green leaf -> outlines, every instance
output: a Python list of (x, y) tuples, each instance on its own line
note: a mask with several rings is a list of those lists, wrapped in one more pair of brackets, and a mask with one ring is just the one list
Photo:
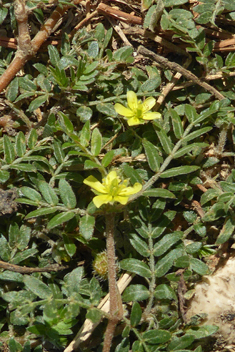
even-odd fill
[(11, 248), (14, 248), (16, 245), (18, 239), (20, 235), (20, 232), (19, 227), (17, 223), (14, 222), (10, 224), (9, 229), (9, 244)]
[(11, 82), (8, 87), (7, 90), (6, 96), (9, 101), (12, 102), (15, 100), (18, 94), (18, 88), (19, 90), (18, 83), (18, 77), (15, 77)]
[(161, 129), (160, 131), (156, 130), (157, 135), (162, 146), (164, 150), (167, 154), (170, 154), (173, 148), (173, 146), (170, 140), (165, 131)]
[(113, 56), (114, 60), (119, 61), (126, 61), (130, 62), (127, 60), (131, 57), (132, 59), (133, 49), (131, 46), (125, 46), (118, 49), (113, 53)]
[(132, 352), (144, 352), (145, 350), (143, 346), (143, 342), (141, 340), (141, 342), (138, 340), (136, 340), (132, 345)]
[(192, 144), (185, 146), (178, 150), (174, 155), (174, 159), (176, 159), (183, 156), (184, 155), (192, 151), (197, 151), (200, 147), (200, 149), (208, 147), (208, 144), (206, 143), (192, 143)]
[(97, 41), (93, 41), (89, 44), (88, 48), (87, 53), (89, 57), (96, 58), (98, 56), (99, 52), (99, 46)]
[(46, 215), (51, 214), (57, 211), (57, 208), (55, 207), (51, 207), (47, 208), (42, 208), (35, 210), (31, 212), (26, 215), (25, 219), (29, 219), (35, 217), (42, 216)]
[(154, 345), (158, 344), (162, 344), (170, 340), (171, 336), (171, 333), (167, 331), (163, 330), (150, 330), (143, 333), (142, 338), (149, 344)]
[(189, 122), (191, 122), (195, 121), (198, 117), (198, 115), (195, 108), (191, 105), (187, 104), (185, 104), (185, 114), (188, 119)]
[(160, 166), (163, 161), (163, 159), (159, 154), (159, 150), (150, 142), (144, 139), (142, 142), (144, 147), (148, 163), (152, 171), (156, 172), (159, 170)]
[(26, 144), (25, 137), (22, 131), (21, 131), (17, 134), (16, 138), (15, 145), (16, 152), (19, 157), (21, 157), (25, 154), (26, 150)]
[(188, 255), (184, 255), (178, 258), (174, 261), (174, 265), (175, 267), (184, 268), (188, 268), (189, 266), (189, 257)]
[(137, 285), (130, 285), (124, 292), (122, 296), (123, 300), (124, 301), (129, 302), (136, 301), (140, 301), (145, 300), (149, 298), (150, 294), (149, 290), (144, 286), (139, 284), (135, 284)]
[(18, 352), (22, 351), (22, 346), (19, 342), (14, 339), (14, 337), (10, 337), (9, 341), (8, 342), (9, 352)]
[(101, 164), (105, 167), (107, 167), (112, 161), (115, 153), (114, 150), (111, 150), (107, 152), (104, 156), (101, 162)]
[[(154, 5), (150, 7), (145, 17), (144, 24), (144, 28), (149, 28), (153, 33), (158, 23), (164, 9), (164, 5), (162, 0), (161, 0), (157, 2), (157, 5)], [(142, 1), (142, 8), (144, 3)], [(146, 0), (145, 1), (146, 3)]]
[(102, 136), (98, 128), (95, 128), (92, 133), (91, 140), (91, 152), (94, 156), (98, 156), (101, 150), (102, 146)]
[(46, 94), (47, 95), (42, 95), (33, 100), (30, 104), (28, 108), (29, 113), (30, 112), (33, 112), (35, 110), (39, 107), (43, 105), (48, 99), (48, 95)]
[(64, 246), (66, 251), (70, 257), (74, 257), (73, 256), (76, 252), (76, 246), (71, 238), (65, 234), (63, 234), (63, 236)]
[(155, 291), (154, 295), (157, 300), (167, 300), (165, 299), (172, 300), (176, 300), (177, 298), (177, 297), (173, 289), (168, 285), (164, 284), (159, 284), (161, 285), (158, 285)]
[(198, 327), (194, 327), (190, 329), (187, 330), (187, 333), (191, 335), (194, 335), (195, 339), (198, 339), (205, 338), (212, 335), (218, 331), (219, 327), (214, 325), (205, 325)]
[(141, 319), (142, 314), (142, 310), (138, 302), (134, 302), (132, 306), (132, 308), (130, 318), (130, 322), (132, 327), (134, 327), (138, 325)]
[(85, 170), (90, 169), (99, 168), (100, 166), (99, 164), (95, 162), (90, 160), (86, 160), (84, 164), (84, 168)]
[(25, 275), (24, 278), (24, 283), (27, 288), (32, 292), (42, 299), (48, 299), (52, 297), (52, 293), (49, 287), (40, 280), (35, 277), (27, 275)]
[(18, 264), (23, 261), (29, 258), (30, 257), (35, 257), (35, 254), (39, 253), (37, 252), (39, 251), (35, 248), (29, 248), (31, 249), (27, 249), (22, 252), (18, 252), (11, 261), (12, 264)]
[(0, 273), (0, 280), (4, 281), (4, 282), (6, 281), (22, 283), (23, 281), (23, 275), (19, 273), (14, 272), (6, 270), (4, 272)]
[(58, 141), (54, 140), (54, 144), (53, 145), (54, 149), (54, 153), (57, 160), (59, 164), (63, 163), (65, 156), (65, 155), (60, 143)]
[(63, 130), (69, 135), (73, 132), (74, 129), (73, 126), (72, 122), (69, 119), (64, 113), (60, 112), (58, 112), (58, 114), (60, 118), (60, 124)]
[(171, 351), (184, 349), (192, 344), (192, 343), (195, 339), (196, 338), (192, 335), (185, 335), (179, 338), (176, 337), (172, 339), (172, 340), (168, 346), (168, 350)]
[(88, 241), (91, 239), (94, 231), (95, 221), (95, 217), (91, 216), (87, 214), (86, 215), (80, 218), (79, 228), (80, 232), (81, 235)]
[(0, 181), (1, 183), (5, 183), (9, 178), (10, 177), (10, 173), (8, 171), (4, 170), (0, 170)]
[(183, 251), (181, 248), (177, 248), (177, 249), (172, 250), (157, 262), (156, 267), (156, 275), (157, 277), (161, 277), (165, 275), (170, 269), (173, 265), (175, 260), (179, 257), (183, 255)]
[(67, 222), (72, 219), (75, 215), (75, 213), (70, 211), (71, 212), (66, 212), (58, 214), (51, 219), (48, 224), (47, 227), (49, 230), (58, 226), (65, 222)]
[(108, 45), (109, 42), (112, 37), (113, 32), (113, 28), (111, 26), (106, 32), (106, 33), (103, 44), (103, 48), (105, 49)]
[(31, 172), (37, 172), (37, 170), (35, 166), (30, 164), (22, 163), (18, 164), (15, 164), (10, 166), (11, 169), (15, 169), (20, 171)]
[(102, 313), (96, 309), (92, 309), (88, 310), (88, 311), (86, 315), (86, 319), (88, 319), (92, 321), (92, 323), (96, 324), (97, 323), (101, 320), (102, 316)]
[(158, 226), (153, 229), (152, 232), (152, 238), (158, 238), (165, 230), (168, 225), (172, 222), (175, 217), (176, 213), (175, 211), (168, 211), (163, 214), (162, 215), (160, 221), (158, 222)]
[(183, 134), (184, 130), (183, 129), (182, 122), (180, 117), (174, 109), (170, 109), (169, 111), (171, 116), (172, 122), (174, 133), (176, 137), (176, 138), (180, 139)]
[(27, 141), (29, 149), (33, 149), (37, 141), (38, 137), (37, 133), (35, 129), (32, 129), (29, 134), (28, 136), (28, 140)]
[(188, 2), (188, 0), (163, 0), (164, 4), (165, 7), (169, 7), (174, 6), (182, 5)]
[(228, 69), (228, 67), (231, 68), (235, 67), (235, 53), (233, 52), (229, 52), (229, 53), (226, 58), (225, 63), (225, 64), (227, 67)]
[(113, 104), (109, 103), (99, 103), (96, 105), (96, 109), (103, 114), (108, 116), (115, 117), (117, 116), (117, 114), (114, 108)]
[(150, 278), (151, 276), (151, 272), (148, 265), (145, 263), (137, 259), (131, 258), (127, 258), (129, 259), (123, 259), (120, 263), (120, 267), (124, 270), (128, 270), (126, 271), (131, 272), (137, 274), (141, 276)]
[(26, 204), (34, 206), (38, 206), (38, 202), (36, 202), (26, 198), (20, 198), (16, 199), (17, 202), (22, 204)]
[(184, 142), (188, 142), (208, 132), (213, 128), (211, 127), (204, 127), (189, 134), (185, 137), (184, 138)]
[(179, 166), (181, 167), (176, 167), (169, 170), (163, 172), (160, 176), (162, 178), (167, 178), (182, 175), (194, 172), (200, 168), (199, 166)]
[(90, 121), (87, 121), (84, 125), (81, 131), (80, 136), (80, 142), (82, 146), (87, 147), (89, 145), (90, 137)]
[(233, 234), (235, 226), (234, 221), (235, 220), (230, 217), (227, 217), (225, 221), (222, 228), (216, 241), (216, 244), (222, 244), (228, 241), (228, 240)]
[(48, 47), (47, 47), (50, 60), (52, 64), (52, 65), (57, 66), (61, 65), (60, 64), (60, 56), (56, 48), (52, 45), (48, 45)]
[(162, 198), (166, 198), (175, 199), (176, 197), (173, 193), (166, 189), (158, 188), (154, 189), (151, 189), (144, 191), (143, 196), (153, 197)]
[(37, 63), (33, 65), (39, 72), (45, 76), (47, 76), (48, 72), (48, 71), (45, 65), (44, 65), (40, 63)]
[(8, 8), (4, 7), (1, 7), (0, 10), (0, 24), (2, 24), (6, 17), (8, 13)]
[(80, 117), (81, 122), (85, 123), (86, 121), (90, 120), (93, 114), (93, 113), (92, 109), (86, 106), (82, 106), (78, 108), (76, 112), (76, 115)]
[(75, 208), (77, 203), (75, 194), (74, 193), (71, 186), (69, 184), (65, 179), (60, 179), (59, 184), (59, 188), (60, 196), (64, 205), (69, 209), (73, 209)]
[(64, 280), (66, 284), (65, 287), (68, 292), (69, 295), (71, 295), (74, 293), (78, 293), (81, 285), (81, 281), (83, 276), (83, 267), (77, 267), (69, 273), (64, 277)]
[(38, 187), (43, 197), (48, 204), (53, 205), (57, 205), (59, 201), (59, 200), (55, 192), (51, 186), (47, 183), (44, 181), (40, 181), (38, 185)]
[(142, 184), (142, 179), (138, 172), (132, 167), (127, 164), (123, 163), (121, 167), (126, 177), (130, 179), (131, 183), (134, 184), (138, 182), (138, 183)]
[(181, 239), (183, 238), (184, 233), (180, 231), (176, 231), (176, 232), (166, 235), (159, 241), (154, 245), (154, 250), (153, 254), (156, 256), (160, 256), (166, 252), (172, 246)]
[(208, 189), (201, 197), (201, 204), (202, 206), (206, 204), (208, 202), (215, 198), (217, 198), (221, 193), (221, 191), (217, 189)]
[(8, 136), (5, 133), (3, 137), (3, 142), (4, 154), (5, 160), (7, 164), (11, 164), (14, 161), (15, 157), (15, 153), (13, 145), (10, 140)]
[(21, 187), (20, 190), (21, 193), (26, 197), (36, 202), (40, 202), (42, 198), (39, 192), (38, 193), (35, 189), (28, 187)]
[(196, 258), (190, 258), (190, 268), (196, 272), (197, 273), (201, 275), (207, 275), (211, 272), (210, 271), (207, 265), (200, 260)]
[(25, 249), (27, 247), (30, 240), (31, 234), (31, 228), (25, 225), (22, 225), (20, 228), (20, 237), (18, 238), (17, 245), (18, 249), (21, 250)]
[(6, 239), (3, 235), (1, 235), (0, 240), (0, 247), (1, 249), (0, 254), (0, 258), (5, 261), (9, 261), (11, 257), (11, 253), (12, 249), (10, 248), (9, 244)]
[(131, 233), (129, 236), (129, 238), (130, 242), (135, 249), (138, 253), (145, 257), (149, 257), (150, 253), (148, 246), (145, 241), (140, 238), (136, 233)]

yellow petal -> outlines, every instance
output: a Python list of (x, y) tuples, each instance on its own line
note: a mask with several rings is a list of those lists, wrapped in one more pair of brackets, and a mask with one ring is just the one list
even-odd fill
[(133, 187), (127, 187), (120, 192), (119, 195), (122, 196), (129, 196), (139, 192), (142, 188), (142, 185), (139, 183), (135, 183)]
[(144, 113), (152, 109), (152, 108), (155, 104), (156, 103), (156, 99), (152, 97), (147, 98), (142, 104), (143, 112)]
[(120, 195), (114, 197), (114, 201), (116, 201), (122, 204), (123, 205), (127, 204), (128, 200), (129, 197), (127, 196), (118, 196)]
[(129, 117), (133, 116), (133, 111), (131, 109), (127, 108), (121, 104), (120, 103), (116, 103), (114, 106), (115, 111), (119, 114), (123, 116)]
[(128, 106), (129, 106), (131, 110), (136, 110), (138, 107), (138, 102), (137, 97), (135, 93), (136, 92), (130, 91), (128, 91), (127, 94), (127, 98)]
[(83, 183), (84, 183), (94, 189), (100, 193), (107, 193), (105, 188), (94, 176), (90, 176), (84, 180)]
[(128, 120), (127, 122), (129, 126), (139, 125), (140, 124), (140, 120), (136, 117), (133, 117), (129, 119)]
[(157, 112), (148, 112), (144, 114), (143, 117), (144, 120), (151, 120), (161, 118), (161, 114)]
[(119, 177), (117, 175), (116, 171), (113, 171), (109, 172), (109, 173), (103, 181), (105, 180), (105, 184), (107, 185), (111, 185), (112, 181), (115, 179), (117, 179), (119, 184), (120, 180), (121, 181)]
[(107, 195), (99, 195), (93, 198), (93, 202), (97, 208), (101, 207), (104, 204), (106, 204), (112, 201), (113, 197), (112, 199), (112, 196), (105, 194)]

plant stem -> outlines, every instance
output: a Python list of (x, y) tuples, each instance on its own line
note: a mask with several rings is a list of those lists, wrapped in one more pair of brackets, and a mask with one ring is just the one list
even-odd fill
[(110, 318), (106, 329), (103, 348), (103, 352), (109, 352), (110, 350), (113, 337), (116, 325), (122, 319), (123, 311), (122, 313), (121, 297), (116, 284), (116, 273), (115, 250), (114, 233), (115, 225), (115, 214), (111, 213), (106, 214), (105, 221), (106, 219), (106, 246), (107, 250), (108, 272), (109, 289), (110, 301), (110, 310), (109, 308)]

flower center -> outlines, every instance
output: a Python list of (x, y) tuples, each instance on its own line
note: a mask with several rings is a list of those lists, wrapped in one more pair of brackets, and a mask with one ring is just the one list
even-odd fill
[(141, 119), (143, 115), (143, 111), (141, 106), (139, 106), (135, 111), (135, 117), (138, 117), (136, 118)]

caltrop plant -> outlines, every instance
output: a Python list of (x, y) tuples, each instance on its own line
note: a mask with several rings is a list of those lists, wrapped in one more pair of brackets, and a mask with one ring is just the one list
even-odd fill
[[(161, 107), (162, 89), (176, 79), (166, 67), (168, 61), (157, 67), (152, 55), (145, 58), (147, 65), (135, 64), (134, 48), (128, 44), (115, 49), (113, 29), (98, 22), (91, 30), (79, 29), (73, 37), (64, 32), (59, 47), (49, 45), (39, 61), (35, 56), (33, 65), (26, 64), (24, 74), (13, 79), (5, 92), (5, 103), (14, 119), (1, 120), (0, 151), (1, 155), (0, 172), (1, 189), (0, 196), (1, 233), (0, 242), (0, 304), (0, 344), (11, 352), (40, 352), (52, 346), (70, 352), (75, 347), (85, 351), (121, 352), (190, 351), (201, 352), (204, 339), (217, 331), (217, 326), (201, 325), (201, 319), (186, 320), (186, 299), (191, 297), (193, 285), (201, 276), (211, 274), (206, 260), (221, 245), (233, 238), (234, 227), (234, 190), (235, 176), (233, 170), (225, 177), (218, 173), (221, 158), (233, 158), (235, 153), (226, 150), (227, 139), (233, 146), (233, 91), (219, 85), (205, 92), (205, 81), (190, 91), (182, 78), (183, 89), (171, 92)], [(191, 10), (179, 8), (188, 1), (164, 1), (155, 2), (142, 1), (143, 11), (148, 10), (143, 26), (153, 31), (158, 21), (164, 29), (175, 31), (175, 37), (188, 45), (186, 56), (195, 63), (194, 71), (199, 72), (203, 65), (207, 73), (214, 73), (217, 68), (229, 76), (234, 65), (234, 55), (228, 54), (223, 67), (223, 59), (213, 55), (213, 45), (205, 42), (205, 35), (196, 27)], [(51, 7), (50, 2), (31, 1), (27, 3), (29, 15), (38, 23), (42, 20), (43, 10)], [(9, 14), (13, 27), (15, 16), (10, 3), (5, 2), (0, 18), (3, 23)], [(11, 57), (7, 49), (2, 48), (1, 71), (6, 72)], [(213, 24), (221, 10), (213, 0), (213, 8), (207, 16)], [(120, 289), (117, 283), (124, 273), (128, 278), (128, 286)], [(104, 309), (101, 302), (109, 293), (109, 309)], [(88, 329), (95, 339), (89, 344), (85, 339)], [(186, 78), (195, 79), (195, 75), (182, 68)], [(59, 1), (58, 12), (70, 3)], [(170, 66), (173, 72), (180, 65)], [(195, 58), (187, 53), (195, 53)]]

